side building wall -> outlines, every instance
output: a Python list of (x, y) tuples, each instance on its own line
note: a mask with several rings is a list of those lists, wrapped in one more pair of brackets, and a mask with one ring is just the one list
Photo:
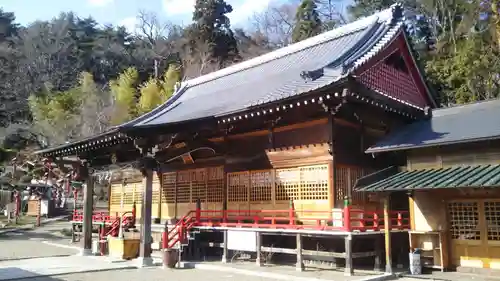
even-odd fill
[[(500, 269), (500, 191), (496, 188), (479, 189), (465, 188), (452, 188), (448, 189), (414, 191), (409, 200), (413, 232), (427, 233), (430, 235), (414, 235), (419, 237), (413, 242), (414, 247), (434, 247), (434, 253), (436, 260), (439, 247), (439, 242), (446, 247), (443, 254), (444, 263), (449, 261), (450, 266), (464, 267)], [(430, 168), (451, 168), (464, 165), (500, 165), (500, 149), (483, 145), (478, 146), (472, 145), (440, 149), (432, 149), (416, 151), (408, 155), (407, 166), (408, 170), (418, 170)], [(442, 233), (443, 241), (437, 241), (433, 232)]]

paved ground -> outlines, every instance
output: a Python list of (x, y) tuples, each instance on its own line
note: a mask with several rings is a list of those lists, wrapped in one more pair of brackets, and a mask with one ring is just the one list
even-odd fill
[[(342, 269), (336, 270), (308, 266), (305, 272), (295, 272), (294, 267), (274, 266), (257, 267), (252, 263), (239, 262), (225, 265), (218, 262), (197, 264), (196, 269), (182, 269), (168, 270), (158, 267), (142, 269), (129, 269), (136, 266), (136, 262), (112, 262), (108, 259), (103, 257), (79, 257), (74, 255), (79, 252), (77, 245), (71, 244), (70, 239), (62, 234), (60, 230), (71, 227), (68, 222), (56, 222), (33, 230), (12, 232), (0, 234), (0, 281), (6, 280), (59, 281), (109, 281), (115, 279), (124, 281), (135, 280), (148, 280), (199, 281), (221, 281), (233, 279), (240, 281), (269, 281), (273, 280), (296, 281), (320, 281), (324, 280), (341, 281), (358, 281), (376, 277), (373, 272), (366, 271), (356, 271), (355, 276), (345, 277)], [(500, 281), (498, 278), (452, 273), (446, 273), (429, 276), (420, 276), (416, 278), (405, 277), (398, 280), (405, 281), (434, 280), (469, 281)], [(100, 272), (83, 272), (96, 270), (109, 270)], [(28, 279), (15, 279), (15, 278), (31, 277)], [(40, 277), (48, 274), (52, 277)]]
[(17, 280), (30, 281), (107, 281), (116, 280), (127, 281), (134, 280), (163, 281), (167, 280), (176, 281), (202, 281), (230, 281), (236, 279), (239, 281), (274, 281), (274, 279), (268, 279), (251, 276), (239, 275), (222, 272), (210, 272), (208, 275), (206, 271), (196, 270), (164, 270), (160, 268), (146, 268), (144, 269), (129, 269), (117, 271), (112, 271), (88, 273), (82, 273), (67, 275), (63, 275), (51, 277), (42, 277), (26, 279), (19, 279)]
[(19, 231), (0, 234), (0, 261), (15, 259), (22, 259), (38, 257), (46, 257), (66, 255), (73, 255), (77, 253), (77, 250), (51, 246), (40, 242), (43, 241), (50, 241), (69, 244), (70, 239), (61, 235), (61, 229), (70, 227), (67, 222), (57, 222), (37, 229), (26, 231)]

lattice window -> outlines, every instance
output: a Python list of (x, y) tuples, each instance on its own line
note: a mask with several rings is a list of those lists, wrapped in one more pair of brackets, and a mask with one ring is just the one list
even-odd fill
[(276, 169), (276, 188), (275, 192), (276, 200), (283, 201), (295, 200), (299, 200), (300, 188), (299, 190), (300, 184), (300, 170), (297, 168), (291, 168), (287, 169)]
[(160, 182), (158, 178), (157, 178), (153, 180), (152, 185), (152, 204), (156, 204), (160, 203)]
[(487, 228), (487, 239), (490, 241), (500, 241), (500, 201), (484, 201), (484, 212)]
[(137, 204), (141, 204), (143, 201), (143, 197), (144, 187), (142, 182), (138, 182), (131, 184), (127, 184), (127, 188), (128, 186), (132, 190), (132, 200), (126, 202), (128, 203), (125, 204), (133, 204), (134, 202)]
[(344, 202), (345, 196), (350, 196), (352, 204), (362, 204), (368, 202), (368, 195), (364, 192), (354, 192), (353, 188), (357, 180), (358, 179), (370, 173), (369, 169), (358, 167), (345, 167), (341, 166), (336, 168), (335, 189), (335, 202)]
[(301, 167), (299, 170), (300, 172), (300, 200), (328, 200), (329, 190), (328, 180), (329, 176), (328, 165), (318, 165), (316, 166)]
[(122, 188), (121, 184), (114, 184), (111, 186), (110, 203), (112, 205), (119, 205), (121, 201), (121, 188)]
[(224, 202), (224, 171), (223, 167), (216, 167), (214, 168), (208, 168), (207, 171), (208, 176), (207, 187), (207, 202)]
[(349, 173), (350, 172), (348, 167), (338, 167), (336, 168), (335, 181), (335, 202), (343, 202), (345, 196), (349, 196), (349, 190), (350, 186)]
[(162, 178), (163, 176), (162, 189), (163, 202), (168, 203), (175, 203), (176, 182), (177, 174), (176, 172), (171, 172), (167, 173), (163, 173)]
[(350, 187), (351, 191), (352, 203), (357, 204), (362, 204), (367, 202), (368, 200), (368, 194), (365, 192), (357, 192), (353, 190), (352, 190), (355, 185), (357, 180), (362, 177), (371, 173), (369, 169), (361, 168), (351, 168), (350, 171)]
[(249, 191), (250, 179), (249, 172), (240, 172), (236, 173), (229, 173), (227, 183), (227, 202), (248, 202), (249, 198)]
[(254, 202), (259, 201), (272, 201), (272, 187), (273, 181), (272, 177), (273, 175), (271, 169), (266, 171), (254, 171), (250, 172), (250, 201)]
[(196, 169), (190, 171), (191, 188), (191, 192), (192, 202), (196, 202), (198, 199), (202, 202), (206, 202), (207, 184), (207, 180), (206, 169)]
[(180, 203), (190, 203), (191, 201), (191, 186), (190, 175), (190, 171), (179, 171), (177, 177), (177, 202)]
[(448, 207), (450, 223), (450, 231), (452, 239), (467, 240), (480, 240), (479, 217), (479, 211), (478, 202), (448, 202)]

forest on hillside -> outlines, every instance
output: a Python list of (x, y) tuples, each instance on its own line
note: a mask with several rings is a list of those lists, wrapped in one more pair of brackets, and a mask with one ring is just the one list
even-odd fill
[[(131, 33), (121, 26), (103, 26), (91, 18), (81, 18), (70, 12), (62, 12), (50, 21), (40, 20), (25, 26), (18, 24), (14, 13), (0, 9), (0, 148), (0, 161), (6, 160), (9, 152), (21, 150), (34, 143), (36, 147), (60, 144), (93, 135), (149, 111), (169, 98), (173, 93), (178, 82), (214, 71), (318, 34), (388, 7), (398, 1), (388, 0), (354, 0), (352, 5), (344, 7), (334, 0), (291, 0), (284, 3), (272, 2), (266, 10), (249, 18), (245, 29), (232, 29), (228, 16), (234, 9), (223, 0), (197, 0), (191, 23), (183, 26), (174, 24), (157, 14), (147, 11), (139, 11), (137, 18), (137, 32)], [(499, 97), (500, 92), (499, 77), (500, 26), (499, 0), (405, 0), (407, 26), (414, 52), (441, 103), (445, 106)]]

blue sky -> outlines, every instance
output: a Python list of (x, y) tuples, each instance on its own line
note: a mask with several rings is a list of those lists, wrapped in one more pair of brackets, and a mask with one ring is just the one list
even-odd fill
[[(28, 24), (38, 19), (47, 20), (57, 16), (60, 12), (67, 11), (72, 11), (81, 17), (91, 16), (102, 24), (124, 25), (129, 28), (133, 28), (135, 24), (135, 16), (139, 10), (143, 10), (156, 12), (162, 19), (177, 23), (186, 23), (190, 22), (193, 7), (195, 0), (0, 0), (0, 6), (5, 11), (14, 12), (18, 22), (24, 25)], [(254, 13), (264, 10), (271, 1), (287, 1), (285, 0), (226, 0), (229, 4), (233, 5), (234, 10), (230, 17), (233, 25), (244, 25), (245, 21)]]

